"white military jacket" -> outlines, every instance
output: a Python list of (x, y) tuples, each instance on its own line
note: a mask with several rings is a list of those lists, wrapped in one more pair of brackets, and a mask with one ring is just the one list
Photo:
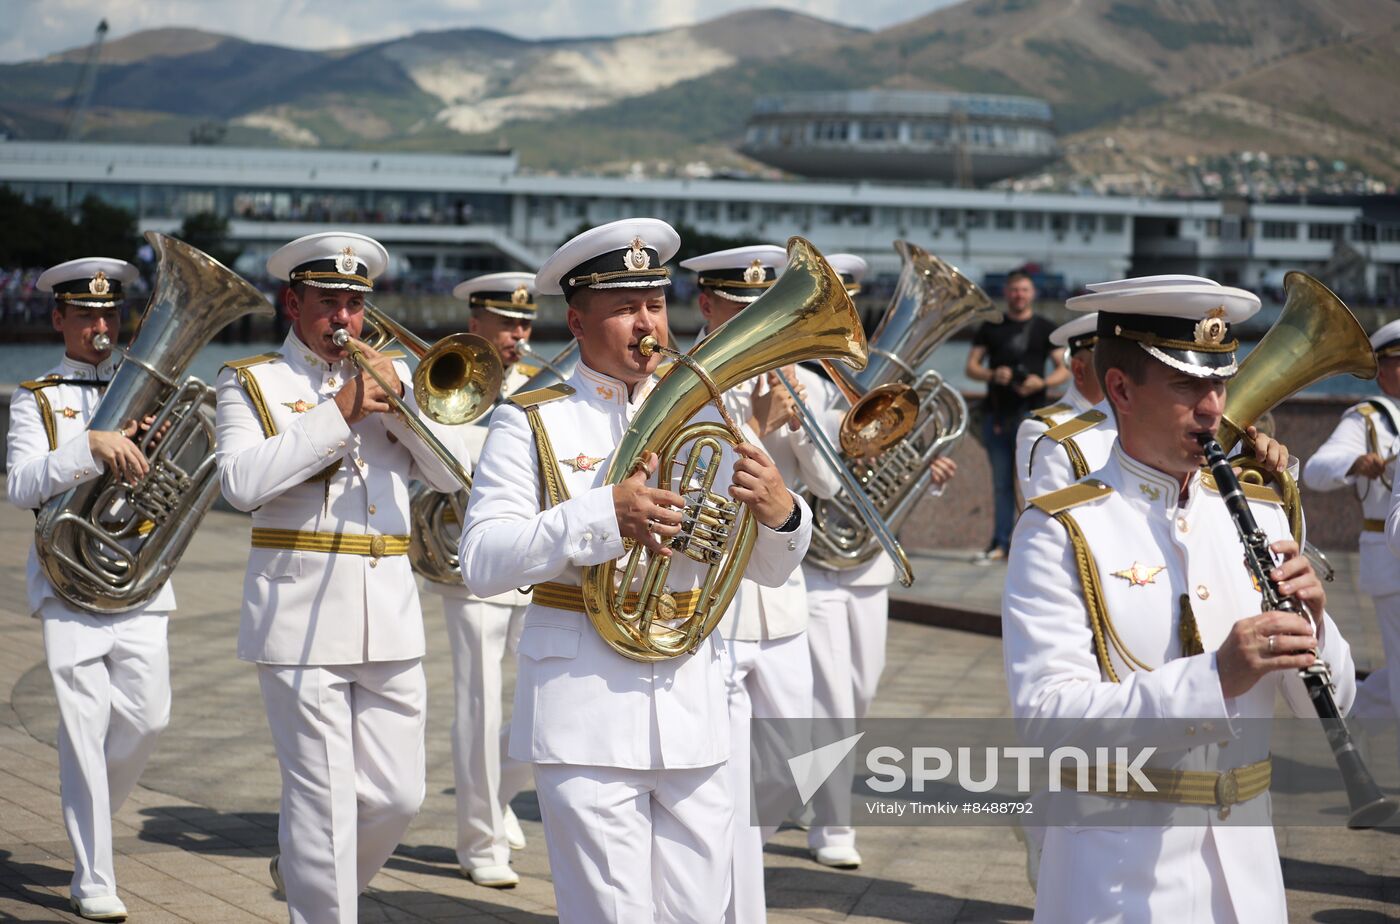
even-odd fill
[[(1015, 464), (1022, 499), (1026, 504), (1032, 498), (1069, 485), (1106, 462), (1117, 435), (1116, 422), (1108, 398), (1092, 406), (1072, 385), (1059, 406), (1068, 405), (1072, 409), (1053, 413), (1046, 422), (1033, 416), (1022, 421), (1017, 430)], [(1076, 471), (1076, 456), (1081, 460), (1082, 470)]]
[[(1327, 440), (1307, 462), (1303, 470), (1303, 483), (1312, 490), (1329, 491), (1351, 486), (1360, 500), (1366, 525), (1359, 537), (1359, 587), (1362, 592), (1374, 596), (1400, 593), (1400, 564), (1387, 546), (1383, 525), (1389, 511), (1396, 467), (1393, 458), (1400, 447), (1400, 411), (1390, 399), (1378, 397), (1349, 408)], [(1368, 452), (1375, 452), (1391, 460), (1380, 479), (1369, 479), (1346, 474), (1356, 458)]]
[[(96, 367), (65, 356), (58, 366), (37, 381), (24, 383), (12, 394), (7, 442), (7, 492), (12, 505), (36, 511), (50, 498), (103, 475), (105, 466), (92, 457), (86, 429), (100, 402), (106, 385), (115, 373), (116, 363), (112, 357)], [(58, 598), (31, 545), (26, 566), (29, 612), (37, 616), (45, 601)], [(173, 589), (168, 581), (149, 602), (126, 613), (167, 612), (176, 607)]]
[[(636, 662), (617, 654), (603, 642), (584, 613), (544, 606), (536, 599), (527, 609), (518, 648), (519, 661), (509, 754), (524, 761), (646, 769), (706, 767), (726, 761), (729, 750), (729, 720), (719, 635), (713, 634), (694, 654), (653, 663)], [(567, 383), (574, 394), (538, 405), (538, 413), (559, 461), (558, 473), (571, 498), (542, 512), (539, 457), (524, 410), (510, 403), (497, 407), (475, 476), (460, 552), (464, 583), (482, 597), (548, 581), (579, 586), (582, 567), (623, 557), (611, 486), (603, 483), (612, 453), (656, 381), (644, 382), (629, 399), (626, 385), (579, 362)], [(810, 540), (810, 511), (799, 501), (801, 525), (792, 532), (778, 532), (760, 525), (746, 576), (770, 586), (781, 585), (797, 566)], [(697, 587), (702, 573), (698, 564), (680, 554), (673, 556), (668, 584), (676, 591)], [(727, 494), (734, 453), (725, 449), (714, 490)], [(708, 408), (695, 419), (719, 419)]]
[[(1075, 743), (1070, 732), (1086, 719), (1181, 720), (1140, 722), (1141, 739), (1120, 744), (1158, 747), (1146, 766), (1182, 769), (1243, 766), (1267, 757), (1268, 741), (1254, 726), (1246, 737), (1240, 720), (1272, 718), (1278, 691), (1297, 716), (1315, 715), (1302, 683), (1294, 672), (1270, 674), (1243, 696), (1227, 700), (1222, 693), (1215, 655), (1235, 621), (1260, 612), (1260, 597), (1242, 563), (1243, 550), (1222, 498), (1193, 474), (1183, 503), (1176, 480), (1130, 457), (1116, 443), (1105, 465), (1080, 484), (1099, 483), (1089, 499), (1064, 511), (1082, 532), (1098, 574), (1109, 622), (1097, 634), (1088, 615), (1074, 547), (1066, 527), (1033, 505), (1022, 515), (1014, 533), (1003, 600), (1004, 661), (1013, 712), (1018, 719), (1059, 719), (1056, 741), (1034, 741), (1046, 748)], [(1266, 794), (1234, 807), (1233, 824), (1218, 823), (1215, 810), (1199, 807), (1199, 825), (1113, 828), (1049, 828), (1037, 897), (1037, 920), (1200, 920), (1202, 846), (1209, 827), (1218, 848), (1219, 866), (1239, 921), (1285, 921), (1284, 894)], [(1320, 636), (1322, 657), (1331, 664), (1340, 709), (1345, 714), (1355, 694), (1354, 667), (1347, 644), (1328, 616)], [(1290, 537), (1282, 505), (1251, 500), (1251, 510), (1272, 540)], [(1182, 656), (1183, 596), (1198, 627), (1202, 653)], [(1143, 907), (1142, 915), (1113, 915), (1126, 894)], [(1128, 655), (1145, 665), (1133, 670)]]
[[(726, 639), (747, 641), (772, 640), (790, 637), (806, 630), (808, 623), (805, 580), (802, 568), (796, 568), (781, 587), (766, 587), (751, 580), (743, 581), (728, 612), (717, 631)], [(822, 460), (806, 429), (791, 430), (784, 425), (761, 439), (745, 426), (750, 442), (764, 449), (781, 473), (785, 484), (795, 492), (801, 485), (819, 497), (832, 497), (841, 489), (840, 482)], [(745, 419), (752, 414), (752, 395), (767, 392), (766, 380), (745, 383), (748, 392), (737, 408), (745, 414)], [(797, 366), (798, 378), (810, 397), (824, 380), (811, 370)]]
[[(358, 370), (348, 361), (327, 365), (290, 331), (280, 351), (261, 361), (222, 371), (217, 388), (217, 456), (223, 495), (238, 509), (253, 512), (253, 528), (363, 536), (408, 536), (408, 485), (414, 477), (441, 491), (460, 487), (454, 477), (392, 413), (374, 414), (350, 427), (334, 404), (334, 396)], [(278, 548), (251, 548), (246, 578), (237, 654), (242, 660), (282, 665), (335, 665), (411, 659), (424, 655), (424, 637), (416, 584), (407, 555), (372, 556)], [(405, 390), (404, 400), (413, 408), (411, 379), (405, 364), (395, 363)], [(427, 424), (449, 448), (458, 442), (452, 428)], [(247, 375), (255, 387), (250, 390), (236, 373)]]
[[(469, 458), (474, 466), (479, 457), (488, 432), (487, 424), (489, 413), (472, 424), (459, 427), (459, 437), (464, 456)], [(539, 369), (517, 361), (507, 370), (502, 384), (501, 395), (503, 399), (520, 389)], [(463, 600), (481, 599), (469, 591), (464, 584), (449, 584), (425, 580), (421, 583), (423, 588), (440, 596)], [(530, 593), (514, 588), (489, 598), (489, 602), (505, 606), (524, 606), (530, 602)], [(460, 532), (457, 539), (460, 544)]]

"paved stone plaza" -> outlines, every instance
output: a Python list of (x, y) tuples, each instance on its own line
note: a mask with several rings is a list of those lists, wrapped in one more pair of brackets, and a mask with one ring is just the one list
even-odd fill
[[(206, 519), (175, 578), (180, 610), (170, 629), (174, 715), (139, 788), (114, 820), (118, 880), (134, 922), (229, 922), (286, 920), (267, 878), (267, 859), (275, 850), (279, 783), (253, 666), (236, 661), (234, 648), (248, 527), (243, 516), (216, 512)], [(803, 832), (782, 830), (767, 850), (767, 882), (773, 922), (821, 921), (977, 922), (1030, 920), (1034, 898), (1025, 878), (1022, 851), (1008, 828), (863, 828), (859, 844), (866, 864), (856, 872), (829, 871), (807, 860)], [(25, 613), (24, 562), (31, 539), (32, 516), (6, 505), (0, 508), (0, 921), (68, 921), (69, 848), (61, 823), (54, 738), (56, 715), (38, 627)], [(514, 802), (531, 843), (513, 858), (523, 883), (512, 891), (495, 891), (474, 886), (458, 874), (452, 849), (455, 837), (449, 730), (451, 712), (448, 646), (436, 597), (424, 596), (429, 643), (428, 794), (422, 811), (401, 847), (361, 901), (361, 921), (468, 920), (551, 921), (555, 907), (533, 792)], [(1400, 913), (1400, 835), (1298, 827), (1279, 831), (1293, 920), (1361, 924), (1392, 920)], [(890, 632), (889, 663), (875, 711), (879, 715), (995, 717), (1007, 714), (999, 639), (989, 635), (896, 621)], [(1002, 569), (971, 569), (952, 556), (918, 561), (923, 595), (942, 582), (978, 585), (984, 609)], [(1379, 661), (1379, 648), (1364, 640), (1357, 661)]]

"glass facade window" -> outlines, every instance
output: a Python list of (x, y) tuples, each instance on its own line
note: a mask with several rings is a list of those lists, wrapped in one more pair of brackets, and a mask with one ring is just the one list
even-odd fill
[(1097, 216), (1092, 214), (1078, 214), (1075, 218), (1075, 230), (1084, 234), (1091, 234), (1097, 229)]
[(1345, 226), (1338, 224), (1311, 223), (1308, 230), (1309, 240), (1341, 240), (1343, 236)]
[(860, 123), (860, 140), (865, 141), (896, 141), (899, 136), (899, 123), (894, 121), (874, 120), (868, 120)]
[(956, 228), (960, 226), (960, 215), (959, 211), (951, 209), (940, 209), (938, 214), (939, 218), (939, 226), (943, 228)]
[(699, 201), (695, 203), (695, 219), (698, 221), (713, 223), (719, 221), (719, 203), (712, 201)]
[(1265, 220), (1260, 225), (1262, 238), (1277, 240), (1292, 240), (1298, 238), (1298, 226), (1297, 222), (1269, 221)]
[(969, 229), (979, 229), (985, 227), (987, 213), (976, 210), (967, 210), (965, 213), (964, 226)]
[(1044, 225), (1044, 213), (1031, 211), (1023, 213), (1022, 218), (1022, 228), (1027, 231), (1041, 231)]
[(1125, 227), (1124, 215), (1104, 215), (1103, 231), (1107, 233), (1114, 234), (1119, 234), (1123, 232)]
[(1015, 228), (1015, 213), (1010, 211), (999, 211), (994, 212), (994, 225), (999, 230), (1011, 230)]
[(750, 219), (751, 209), (750, 203), (743, 201), (735, 201), (727, 204), (727, 214), (729, 222), (746, 222)]

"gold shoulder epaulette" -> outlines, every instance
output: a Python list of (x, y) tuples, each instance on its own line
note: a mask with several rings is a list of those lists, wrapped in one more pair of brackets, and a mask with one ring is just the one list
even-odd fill
[(539, 372), (542, 367), (523, 361), (518, 361), (515, 365), (522, 375), (528, 376), (532, 376)]
[(1059, 414), (1072, 410), (1071, 406), (1063, 403), (1056, 403), (1051, 405), (1034, 410), (1030, 412), (1030, 416), (1044, 423), (1048, 426), (1052, 418)]
[(1366, 416), (1370, 416), (1377, 413), (1377, 408), (1368, 401), (1352, 406), (1349, 410), (1354, 411)]
[(273, 351), (241, 359), (228, 361), (223, 364), (223, 368), (227, 368), (239, 370), (278, 359), (282, 358), (280, 352)]
[(20, 383), (20, 387), (24, 388), (31, 391), (36, 391), (53, 385), (62, 380), (62, 375), (56, 373), (52, 373), (35, 380), (24, 381)]
[(1060, 443), (1096, 426), (1108, 417), (1105, 413), (1094, 408), (1047, 430), (1044, 436), (1056, 442)]
[(1095, 479), (1088, 479), (1031, 499), (1029, 503), (1048, 515), (1052, 516), (1063, 511), (1106, 496), (1112, 492), (1112, 488), (1106, 484)]
[(509, 399), (512, 403), (523, 408), (533, 407), (575, 394), (575, 389), (567, 384), (559, 383), (546, 387), (512, 395)]
[[(1272, 486), (1262, 485), (1241, 481), (1241, 488), (1247, 499), (1268, 503), (1280, 506), (1284, 503), (1282, 498)], [(1219, 488), (1212, 474), (1208, 472), (1202, 472), (1201, 479), (1202, 486), (1215, 493), (1220, 494)]]

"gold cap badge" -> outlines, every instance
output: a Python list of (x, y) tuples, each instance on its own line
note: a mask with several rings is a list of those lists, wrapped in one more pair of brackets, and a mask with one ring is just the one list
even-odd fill
[(352, 247), (346, 246), (336, 258), (336, 267), (339, 272), (343, 274), (350, 275), (355, 273), (359, 265)]
[(634, 237), (629, 249), (624, 255), (624, 267), (630, 271), (641, 271), (650, 268), (650, 256), (646, 251), (644, 243), (640, 237)]
[(529, 303), (529, 292), (527, 287), (521, 283), (512, 293), (510, 302), (514, 305), (523, 305)]
[(110, 291), (110, 284), (103, 270), (98, 270), (90, 281), (88, 286), (90, 294), (99, 295), (107, 295)]
[(744, 272), (744, 282), (750, 284), (757, 284), (765, 281), (766, 275), (761, 259), (754, 259)]
[(1196, 324), (1194, 331), (1194, 338), (1197, 344), (1214, 346), (1223, 343), (1227, 330), (1227, 325), (1224, 320), (1225, 310), (1222, 305), (1211, 310), (1206, 317)]

